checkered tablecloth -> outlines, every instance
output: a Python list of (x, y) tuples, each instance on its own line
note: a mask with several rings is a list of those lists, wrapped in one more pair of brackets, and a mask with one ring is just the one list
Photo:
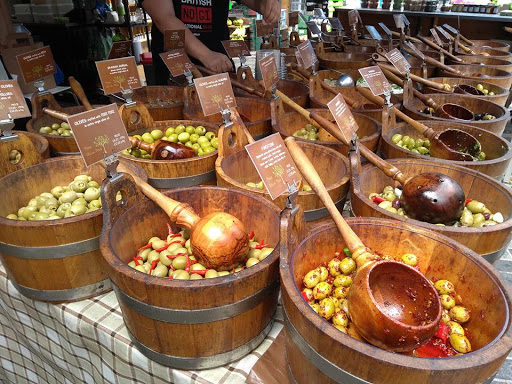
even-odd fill
[(67, 383), (142, 383), (146, 384), (191, 383), (224, 383), (228, 384), (244, 383), (252, 368), (273, 342), (283, 328), (283, 321), (281, 308), (276, 312), (274, 324), (269, 334), (259, 347), (247, 356), (231, 364), (219, 368), (197, 371), (182, 371), (169, 368), (149, 360), (136, 349), (130, 339), (124, 323), (119, 305), (113, 292), (101, 295), (94, 298), (73, 303), (55, 305), (35, 301), (22, 296), (8, 280), (4, 267), (0, 264), (0, 380), (4, 383)]

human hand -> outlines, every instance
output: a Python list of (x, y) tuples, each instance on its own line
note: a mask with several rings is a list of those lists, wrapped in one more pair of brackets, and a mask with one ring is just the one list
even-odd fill
[(218, 73), (227, 72), (234, 70), (233, 69), (232, 63), (229, 58), (225, 55), (214, 51), (210, 51), (205, 57), (200, 60), (205, 67), (209, 69)]
[(280, 2), (276, 0), (261, 0), (259, 6), (260, 9), (257, 11), (262, 15), (265, 22), (270, 24), (274, 23), (279, 20), (281, 8), (280, 7)]

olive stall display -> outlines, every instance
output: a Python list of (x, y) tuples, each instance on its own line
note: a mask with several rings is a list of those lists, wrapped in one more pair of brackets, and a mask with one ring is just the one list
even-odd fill
[[(343, 252), (336, 252), (331, 260), (307, 272), (302, 279), (301, 295), (313, 311), (328, 321), (336, 328), (342, 332), (360, 341), (364, 340), (351, 321), (348, 301), (347, 297), (354, 279), (357, 272), (357, 266), (348, 248), (345, 248)], [(421, 357), (448, 357), (471, 352), (471, 344), (467, 335), (469, 331), (462, 326), (471, 320), (471, 313), (463, 304), (463, 299), (458, 295), (452, 282), (444, 279), (439, 279), (432, 283), (440, 296), (442, 308), (442, 317), (435, 335), (425, 344), (407, 353), (412, 356)], [(418, 265), (418, 258), (415, 254), (407, 253), (396, 259), (416, 269)], [(377, 255), (386, 260), (395, 260), (390, 255)], [(412, 295), (413, 291), (406, 293)]]

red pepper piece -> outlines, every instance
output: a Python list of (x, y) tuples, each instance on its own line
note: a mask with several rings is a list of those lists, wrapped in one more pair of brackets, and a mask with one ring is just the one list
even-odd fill
[(309, 302), (307, 295), (305, 292), (301, 292), (301, 294), (303, 298), (306, 302)]
[(185, 271), (188, 273), (190, 273), (191, 262), (190, 258), (187, 253), (186, 258), (186, 262)]
[(379, 196), (374, 196), (371, 199), (374, 203), (378, 204), (384, 201), (385, 201), (385, 199)]
[(472, 199), (466, 199), (465, 202), (465, 206), (470, 202), (474, 200)]
[(254, 230), (252, 230), (250, 234), (249, 233), (248, 237), (251, 241), (253, 239), (255, 235)]
[(163, 247), (156, 249), (156, 252), (160, 252), (167, 249), (170, 245), (177, 243), (180, 243), (179, 240), (177, 240), (172, 242), (168, 244), (167, 244)]
[(168, 236), (172, 238), (177, 237), (181, 237), (181, 233), (175, 233), (177, 234), (172, 234)]
[(173, 234), (171, 225), (169, 224), (171, 223), (166, 223), (168, 231), (168, 234), (169, 236)]
[(432, 344), (430, 341), (428, 343), (416, 349), (417, 356), (422, 357), (446, 357), (446, 355), (442, 347), (437, 345)]
[(442, 321), (441, 320), (439, 327), (434, 336), (442, 340), (445, 345), (449, 336), (449, 329), (447, 325)]
[(267, 244), (259, 244), (255, 246), (255, 250), (256, 249), (260, 250), (267, 247), (269, 245)]
[(137, 254), (138, 253), (143, 250), (152, 247), (152, 243), (149, 243), (141, 247), (137, 250)]
[(151, 264), (151, 265), (150, 269), (148, 273), (150, 276), (152, 272), (156, 266), (159, 260), (153, 260)]
[(208, 270), (206, 269), (202, 270), (191, 270), (190, 273), (194, 273), (204, 276)]
[(134, 262), (136, 266), (142, 265), (141, 264), (139, 261), (139, 260), (143, 260), (143, 258), (139, 256), (135, 256), (133, 259)]

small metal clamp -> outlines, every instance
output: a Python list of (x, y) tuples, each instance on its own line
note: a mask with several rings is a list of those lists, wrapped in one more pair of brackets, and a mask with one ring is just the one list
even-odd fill
[(224, 128), (228, 128), (232, 126), (233, 124), (233, 122), (231, 120), (231, 112), (229, 108), (225, 108), (227, 109), (221, 109), (220, 113), (221, 113), (222, 118), (224, 126)]
[(117, 153), (113, 153), (112, 155), (104, 157), (104, 159), (106, 166), (106, 172), (107, 178), (109, 178), (111, 182), (113, 182), (122, 176), (121, 175), (117, 170), (117, 166), (119, 165), (119, 159)]
[(315, 76), (317, 75), (316, 67), (319, 62), (317, 59), (313, 64), (311, 68), (312, 72), (312, 75)]
[(384, 94), (386, 105), (390, 108), (394, 107), (393, 106), (393, 104), (391, 102), (391, 92), (389, 91), (387, 92), (384, 93)]
[(245, 70), (247, 68), (248, 68), (246, 56), (245, 56), (241, 54), (242, 55), (239, 55), (240, 64), (241, 68)]
[(44, 88), (44, 85), (45, 83), (43, 78), (40, 79), (35, 81), (34, 80), (34, 85), (37, 89), (37, 93), (41, 95), (47, 94), (50, 92)]
[(189, 70), (188, 70), (184, 72), (184, 75), (186, 78), (188, 86), (193, 87), (194, 85), (193, 79), (193, 75), (191, 71)]
[(1, 137), (0, 135), (0, 142), (7, 142), (14, 141), (18, 139), (18, 135), (12, 133), (12, 129), (14, 128), (15, 124), (14, 125), (14, 120), (12, 119), (10, 114), (8, 114), (8, 119), (4, 120), (0, 120), (0, 127), (2, 135)]
[(121, 92), (122, 95), (125, 100), (126, 100), (125, 107), (128, 108), (132, 107), (136, 105), (136, 102), (132, 100), (133, 95), (133, 91), (131, 87), (128, 89), (122, 89)]
[(273, 84), (272, 83), (271, 93), (271, 97), (275, 100), (279, 99), (279, 97), (276, 93), (277, 87), (277, 83)]
[(288, 190), (289, 195), (287, 196), (285, 208), (290, 209), (292, 214), (296, 212), (298, 209), (296, 202), (298, 195), (299, 192), (298, 187), (298, 183), (294, 180), (296, 179), (292, 179), (293, 183), (293, 184), (290, 185), (287, 181), (286, 184), (287, 184)]

